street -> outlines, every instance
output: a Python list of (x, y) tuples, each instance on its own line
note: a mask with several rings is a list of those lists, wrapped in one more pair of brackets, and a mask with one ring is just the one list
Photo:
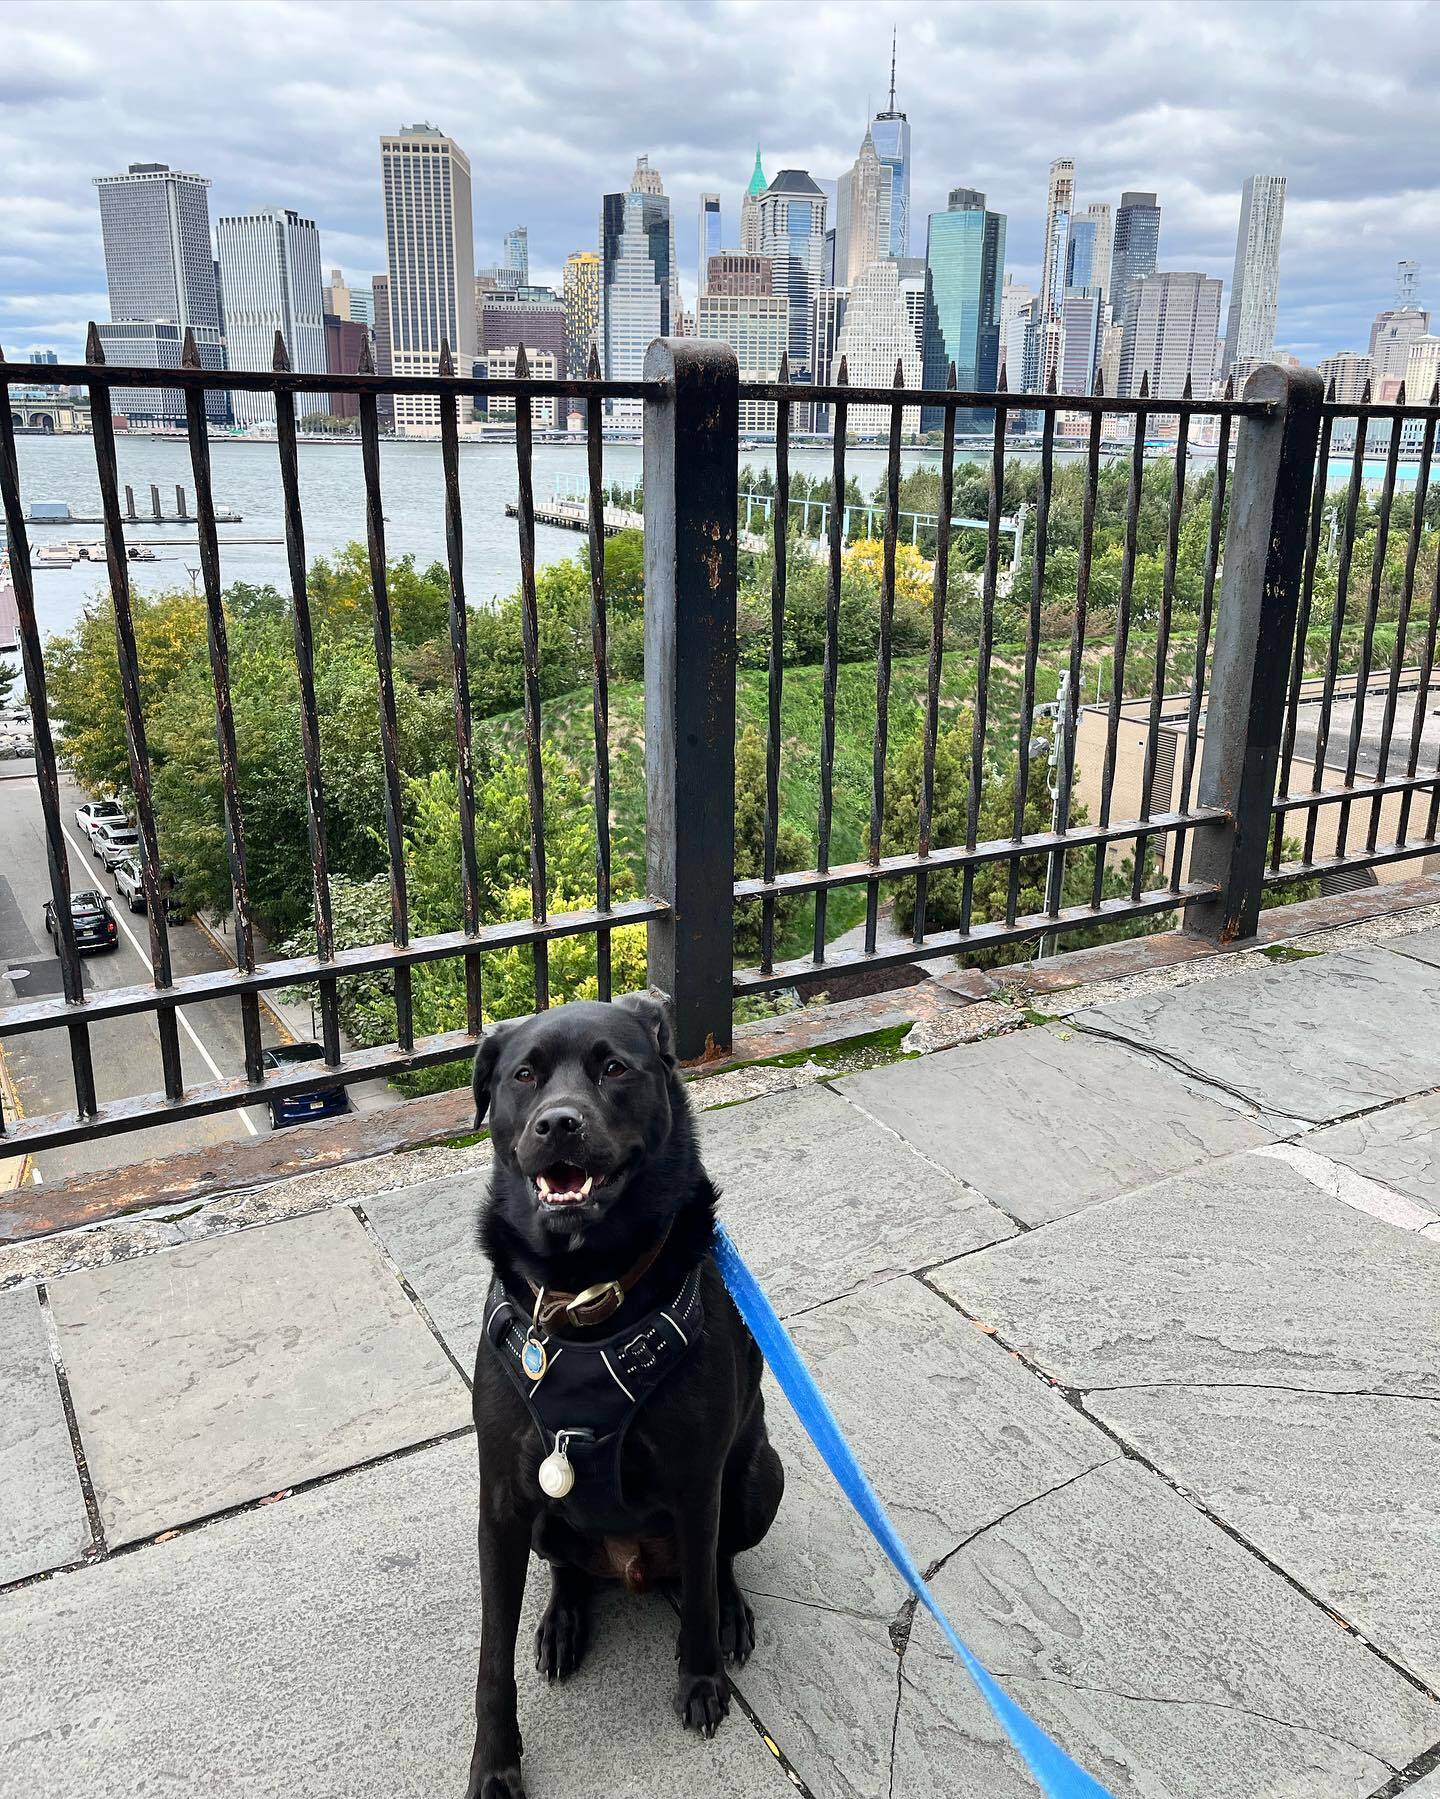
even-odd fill
[[(0, 999), (31, 998), (62, 992), (57, 953), (45, 930), (43, 910), (49, 887), (40, 799), (30, 763), (9, 762), (0, 783)], [(33, 1160), (30, 1179), (47, 1182), (165, 1154), (269, 1132), (269, 1116), (263, 1108), (253, 1107), (40, 1152)], [(75, 807), (88, 796), (62, 777), (61, 796), (71, 890), (98, 888), (110, 897), (118, 926), (119, 948), (82, 957), (85, 989), (105, 990), (151, 982), (145, 915), (131, 913), (75, 823)], [(90, 1038), (99, 1102), (163, 1090), (158, 1028), (153, 1014), (138, 1014), (93, 1025)], [(67, 1031), (59, 1029), (10, 1038), (2, 1048), (21, 1108), (26, 1116), (72, 1111), (75, 1103)], [(238, 1000), (205, 1003), (178, 1008), (182, 1065), (187, 1086), (244, 1073), (243, 1044)], [(198, 927), (189, 922), (170, 926), (171, 959), (177, 976), (226, 967), (226, 960)], [(272, 1019), (262, 1007), (262, 1027), (266, 1044), (280, 1040)]]

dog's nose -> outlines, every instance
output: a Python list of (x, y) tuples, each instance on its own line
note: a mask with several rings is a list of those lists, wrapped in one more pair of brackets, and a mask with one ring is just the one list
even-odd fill
[(584, 1120), (580, 1112), (572, 1107), (552, 1106), (534, 1118), (532, 1127), (535, 1135), (543, 1139), (553, 1136), (561, 1140), (579, 1138), (584, 1132)]

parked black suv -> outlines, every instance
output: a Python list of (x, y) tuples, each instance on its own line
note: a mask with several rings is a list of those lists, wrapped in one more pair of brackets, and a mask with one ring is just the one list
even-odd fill
[[(72, 892), (70, 897), (72, 924), (77, 948), (83, 950), (112, 950), (118, 948), (118, 929), (108, 898), (97, 890)], [(48, 935), (57, 936), (52, 900), (44, 902), (44, 923)]]

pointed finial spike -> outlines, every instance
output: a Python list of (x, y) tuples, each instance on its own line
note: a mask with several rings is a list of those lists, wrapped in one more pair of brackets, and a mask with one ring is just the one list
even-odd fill
[(601, 380), (601, 366), (598, 351), (598, 346), (592, 342), (587, 369), (587, 378), (593, 380)]
[(1429, 404), (1432, 407), (1440, 407), (1440, 379), (1438, 379), (1432, 389)]
[(193, 330), (188, 324), (185, 329), (182, 344), (181, 367), (188, 369), (198, 369), (202, 366), (195, 341)]
[(3, 365), (7, 360), (3, 349), (3, 345), (0, 345), (0, 365)]
[(530, 379), (530, 366), (523, 341), (517, 348), (515, 371), (516, 378), (522, 380)]
[(848, 385), (848, 376), (847, 357), (842, 354), (837, 375), (837, 385)]
[(274, 335), (272, 355), (272, 368), (274, 372), (289, 372), (291, 364), (288, 352), (282, 332), (278, 328)]
[(443, 377), (453, 377), (455, 372), (452, 353), (448, 339), (442, 337), (439, 359), (439, 374)]
[(1223, 395), (1223, 399), (1228, 402), (1233, 400), (1234, 396), (1234, 379), (1233, 374), (1227, 378)]
[(1191, 373), (1187, 372), (1182, 393), (1182, 398), (1189, 400), (1193, 398), (1193, 385)]
[(86, 342), (85, 359), (87, 363), (104, 366), (105, 356), (96, 321), (91, 320), (88, 325)]
[(1150, 391), (1149, 370), (1142, 371), (1142, 377), (1139, 392), (1139, 398), (1144, 399), (1149, 397)]
[(1395, 402), (1397, 406), (1403, 407), (1406, 403), (1406, 382), (1402, 379), (1397, 392)]
[(1326, 401), (1333, 403), (1336, 398), (1336, 381), (1334, 376), (1332, 375), (1327, 386), (1325, 397)]
[(1371, 382), (1368, 377), (1364, 384), (1361, 399), (1361, 405), (1369, 405), (1371, 401)]
[(949, 364), (947, 382), (947, 387), (951, 390), (956, 390), (958, 386), (957, 375), (957, 367), (955, 361), (952, 359)]
[(1003, 367), (999, 373), (996, 386), (996, 391), (1002, 393), (1008, 392), (1008, 371)]
[(1057, 373), (1056, 368), (1052, 365), (1048, 373), (1045, 389), (1046, 393), (1052, 395), (1057, 393)]
[(779, 384), (788, 384), (790, 380), (788, 356), (788, 349), (782, 352), (777, 377)]
[(1105, 394), (1104, 372), (1103, 367), (1097, 370), (1092, 390), (1092, 397), (1103, 398)]
[(897, 357), (894, 381), (894, 385), (901, 388), (905, 385), (903, 365), (903, 358)]
[(366, 374), (375, 374), (376, 370), (373, 348), (373, 340), (371, 334), (367, 333), (361, 349), (357, 364), (357, 373)]

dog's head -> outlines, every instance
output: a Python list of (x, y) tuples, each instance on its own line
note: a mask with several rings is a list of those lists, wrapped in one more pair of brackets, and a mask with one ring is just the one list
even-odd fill
[(477, 1052), (472, 1082), (478, 1123), (488, 1118), (496, 1157), (491, 1204), (509, 1228), (539, 1255), (561, 1237), (572, 1247), (596, 1236), (626, 1238), (663, 1228), (698, 1171), (687, 1103), (678, 1078), (668, 1017), (661, 1001), (635, 994), (612, 1004), (578, 1001), (523, 1020), (506, 1022), (487, 1031)]

